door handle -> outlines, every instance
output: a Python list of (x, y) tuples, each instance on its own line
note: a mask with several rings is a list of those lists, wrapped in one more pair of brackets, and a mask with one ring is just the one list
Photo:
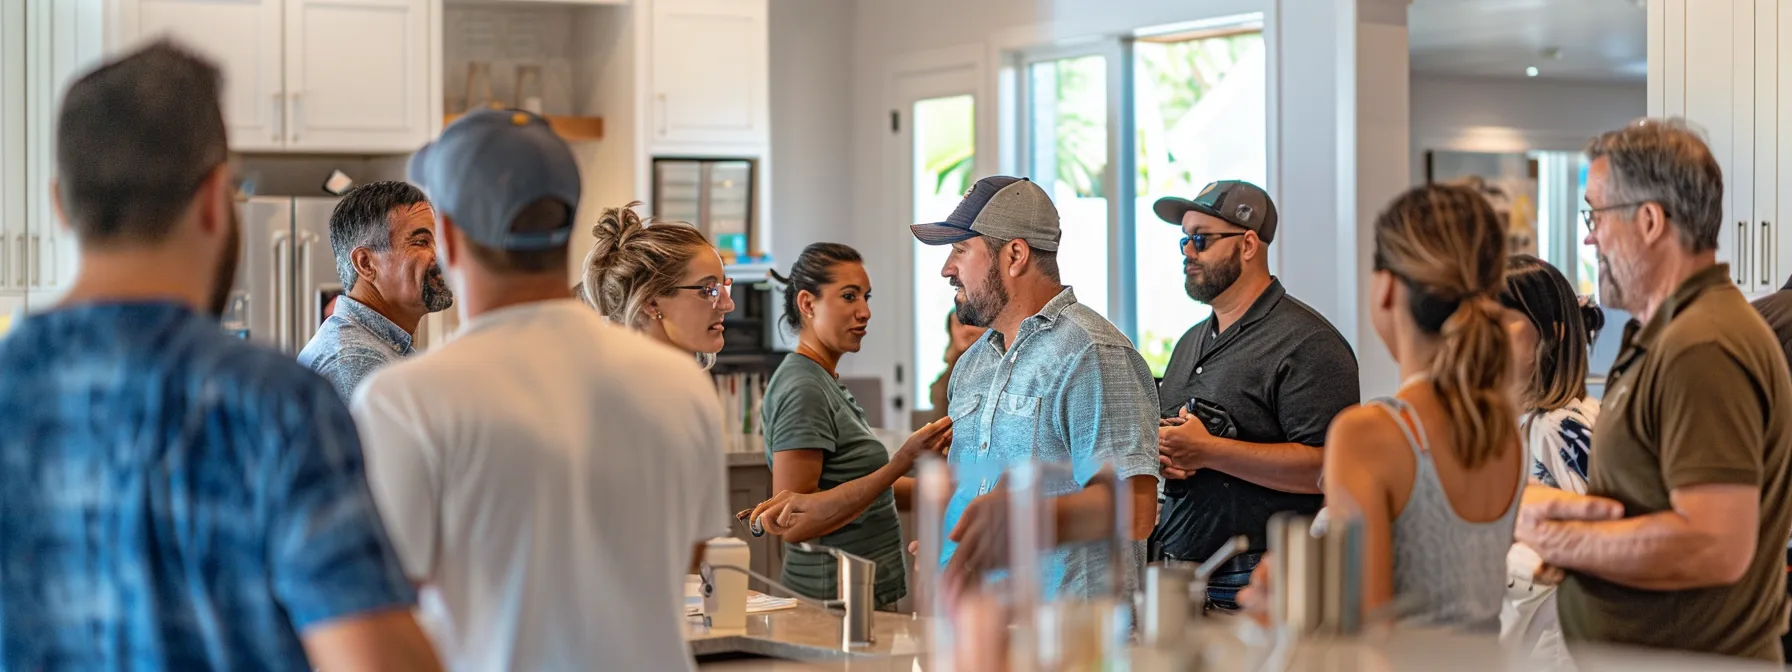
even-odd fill
[(1745, 270), (1748, 259), (1747, 245), (1749, 238), (1746, 231), (1746, 221), (1737, 221), (1738, 231), (1736, 242), (1737, 249), (1735, 256), (1735, 282), (1739, 285), (1745, 284), (1748, 275)]
[(273, 95), (273, 108), (274, 112), (272, 122), (273, 131), (271, 141), (278, 143), (281, 139), (281, 135), (284, 124), (284, 92), (275, 92)]
[(658, 93), (657, 97), (659, 124), (658, 135), (665, 136), (668, 131), (668, 117), (669, 113), (668, 109), (667, 96), (663, 93)]
[(275, 325), (276, 345), (284, 352), (290, 352), (291, 331), (290, 246), (287, 232), (275, 232), (272, 244), (274, 259)]
[(299, 131), (301, 124), (301, 106), (302, 102), (301, 95), (302, 91), (293, 91), (290, 95), (292, 110), (292, 123), (290, 126), (290, 141), (297, 144), (300, 140)]
[(25, 234), (17, 234), (18, 261), (18, 268), (17, 285), (22, 288), (28, 286), (28, 248)]
[(301, 271), (302, 283), (300, 287), (304, 294), (305, 313), (302, 322), (295, 314), (294, 344), (298, 345), (303, 341), (308, 343), (313, 327), (310, 322), (321, 314), (321, 306), (317, 304), (319, 297), (314, 284), (312, 251), (318, 236), (311, 232), (306, 231), (298, 233), (298, 267)]
[(41, 242), (41, 235), (34, 234), (32, 237), (32, 251), (31, 249), (32, 262), (31, 266), (32, 286), (38, 287), (42, 287), (41, 269), (42, 265)]
[(1772, 280), (1772, 260), (1770, 255), (1771, 245), (1771, 223), (1763, 219), (1761, 223), (1761, 233), (1758, 243), (1760, 249), (1758, 257), (1761, 264), (1761, 271), (1760, 276), (1763, 287), (1771, 286)]

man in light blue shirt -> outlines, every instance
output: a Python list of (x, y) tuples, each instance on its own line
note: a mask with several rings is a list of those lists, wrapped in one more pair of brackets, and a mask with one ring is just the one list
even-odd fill
[[(990, 328), (958, 361), (949, 384), (948, 410), (955, 423), (950, 459), (956, 481), (943, 526), (950, 533), (941, 555), (948, 583), (956, 583), (1009, 566), (1006, 469), (1029, 462), (1044, 463), (1041, 492), (1049, 497), (1055, 549), (1040, 565), (1045, 594), (1085, 599), (1132, 590), (1142, 569), (1143, 543), (1155, 525), (1158, 476), (1156, 387), (1149, 368), (1126, 337), (1061, 284), (1056, 259), (1060, 231), (1057, 210), (1043, 190), (1025, 178), (998, 176), (979, 181), (945, 222), (910, 227), (920, 242), (953, 247), (941, 274), (957, 288), (956, 309), (963, 324)], [(1130, 502), (1130, 524), (1116, 534), (1116, 501)], [(1132, 542), (1123, 557), (1115, 558), (1113, 539), (1121, 535)]]
[(337, 205), (331, 215), (331, 243), (345, 294), (337, 298), (335, 309), (299, 354), (298, 361), (328, 379), (343, 399), (349, 399), (360, 382), (377, 369), (413, 354), (413, 336), (424, 316), (453, 306), (453, 293), (446, 284), (436, 257), (433, 208), (421, 190), (405, 182), (389, 181), (366, 184), (351, 191)]

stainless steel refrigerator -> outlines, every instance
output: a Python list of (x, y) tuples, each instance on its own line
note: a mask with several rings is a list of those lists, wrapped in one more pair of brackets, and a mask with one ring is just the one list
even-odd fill
[(329, 218), (338, 198), (253, 197), (237, 204), (241, 229), (242, 252), (234, 287), (222, 321), (226, 329), (244, 338), (296, 355), (312, 337), (343, 289), (337, 275), (329, 235)]

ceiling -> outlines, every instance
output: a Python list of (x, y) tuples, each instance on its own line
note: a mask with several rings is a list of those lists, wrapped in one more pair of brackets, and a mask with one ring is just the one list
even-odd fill
[[(1639, 0), (1412, 0), (1408, 14), (1411, 66), (1414, 73), (1455, 76), (1524, 77), (1526, 68), (1534, 65), (1543, 79), (1641, 83), (1646, 80), (1646, 3)], [(1550, 49), (1560, 49), (1554, 59), (1544, 55)]]

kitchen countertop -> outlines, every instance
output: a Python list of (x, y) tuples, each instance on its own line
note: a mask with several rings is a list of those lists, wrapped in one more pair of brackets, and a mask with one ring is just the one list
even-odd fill
[[(1304, 641), (1292, 647), (1248, 646), (1239, 641), (1210, 650), (1205, 666), (1163, 657), (1145, 648), (1133, 648), (1129, 667), (1136, 672), (1178, 672), (1191, 669), (1276, 670), (1280, 672), (1398, 672), (1447, 669), (1456, 672), (1517, 672), (1547, 668), (1489, 639), (1420, 631), (1398, 631), (1357, 639)], [(808, 614), (785, 613), (788, 617), (759, 625), (752, 622), (766, 617), (749, 617), (748, 635), (731, 639), (717, 637), (709, 642), (691, 639), (698, 656), (708, 652), (743, 651), (787, 660), (747, 660), (705, 665), (705, 669), (762, 672), (811, 670), (912, 672), (920, 649), (921, 621), (893, 614), (881, 614), (873, 626), (881, 645), (852, 654), (838, 649), (838, 622), (807, 606)], [(1589, 646), (1574, 649), (1574, 663), (1579, 672), (1661, 672), (1691, 670), (1702, 672), (1762, 672), (1785, 669), (1760, 662), (1642, 648)], [(829, 656), (818, 654), (826, 646)], [(885, 639), (886, 634), (904, 639)]]
[(732, 467), (766, 467), (766, 458), (764, 454), (759, 452), (725, 452), (727, 466)]
[(745, 654), (803, 661), (854, 660), (855, 670), (860, 661), (869, 658), (913, 656), (920, 651), (923, 622), (905, 614), (874, 612), (872, 620), (873, 645), (848, 649), (842, 647), (841, 617), (809, 605), (800, 605), (791, 609), (748, 615), (746, 630), (712, 630), (695, 618), (687, 619), (686, 636), (694, 656), (701, 657), (722, 654)]

